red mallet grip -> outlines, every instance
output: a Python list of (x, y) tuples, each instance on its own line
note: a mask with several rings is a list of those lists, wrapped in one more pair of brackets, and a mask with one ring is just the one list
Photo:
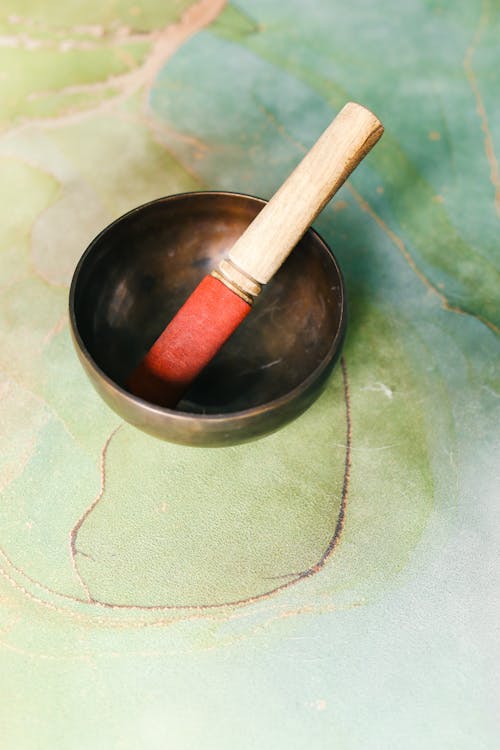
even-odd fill
[(224, 284), (212, 276), (206, 276), (194, 291), (153, 345), (144, 359), (129, 378), (128, 385), (132, 393), (161, 406), (174, 406), (197, 376), (211, 360), (251, 310), (251, 306)]

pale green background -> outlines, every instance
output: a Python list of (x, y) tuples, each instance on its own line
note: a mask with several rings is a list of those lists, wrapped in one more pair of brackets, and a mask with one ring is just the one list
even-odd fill
[[(0, 551), (1, 657), (0, 747), (4, 750), (107, 750), (219, 748), (493, 750), (498, 741), (495, 625), (498, 620), (498, 376), (500, 177), (500, 6), (497, 0), (460, 3), (449, 0), (387, 0), (199, 1), (111, 0), (104, 2), (4, 0), (0, 9)], [(192, 189), (232, 189), (268, 197), (348, 98), (372, 107), (387, 127), (383, 140), (315, 223), (340, 260), (350, 296), (350, 323), (344, 358), (319, 401), (293, 424), (265, 439), (234, 448), (205, 450), (163, 444), (134, 430), (105, 407), (86, 380), (71, 346), (67, 322), (68, 285), (77, 260), (92, 237), (119, 214), (154, 197)]]

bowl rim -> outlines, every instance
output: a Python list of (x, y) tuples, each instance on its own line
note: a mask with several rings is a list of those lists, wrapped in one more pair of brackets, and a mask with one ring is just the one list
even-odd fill
[(179, 423), (202, 422), (214, 424), (229, 422), (242, 422), (276, 410), (299, 397), (301, 393), (307, 393), (309, 389), (335, 360), (340, 351), (345, 336), (347, 313), (347, 305), (345, 283), (341, 269), (334, 254), (322, 236), (311, 225), (303, 235), (312, 234), (322, 247), (333, 264), (339, 277), (341, 297), (340, 321), (337, 332), (326, 354), (318, 365), (298, 384), (282, 396), (249, 408), (232, 412), (214, 413), (193, 412), (171, 409), (154, 404), (131, 393), (121, 386), (101, 369), (89, 352), (79, 332), (75, 307), (76, 292), (81, 272), (87, 259), (103, 236), (107, 234), (118, 224), (139, 212), (152, 206), (184, 199), (211, 196), (224, 196), (240, 199), (249, 199), (264, 206), (269, 201), (253, 194), (222, 190), (199, 190), (176, 193), (153, 199), (133, 208), (115, 219), (101, 230), (91, 241), (80, 258), (73, 273), (68, 297), (70, 329), (80, 354), (90, 369), (124, 400), (142, 412), (146, 411), (159, 417), (164, 417)]

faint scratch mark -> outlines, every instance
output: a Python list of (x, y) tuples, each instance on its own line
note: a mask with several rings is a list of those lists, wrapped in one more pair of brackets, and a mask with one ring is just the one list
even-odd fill
[(494, 389), (489, 386), (485, 384), (483, 384), (480, 389), (485, 391), (490, 395), (497, 399), (500, 398), (500, 393), (496, 392)]
[(81, 575), (76, 562), (76, 555), (79, 554), (76, 544), (78, 533), (81, 527), (103, 496), (106, 488), (106, 467), (105, 465), (107, 452), (110, 444), (113, 438), (124, 424), (120, 423), (109, 435), (105, 442), (101, 451), (100, 462), (100, 475), (101, 485), (98, 493), (91, 503), (80, 517), (70, 532), (69, 540), (71, 565), (90, 603), (94, 602), (87, 584)]
[(490, 0), (483, 0), (481, 13), (478, 25), (470, 45), (467, 49), (463, 63), (466, 76), (476, 102), (476, 110), (481, 122), (481, 126), (484, 136), (484, 148), (490, 169), (490, 180), (495, 192), (495, 206), (497, 215), (500, 219), (500, 176), (498, 162), (495, 154), (494, 147), (485, 106), (479, 87), (478, 81), (473, 66), (473, 58), (484, 31), (488, 24), (490, 7)]
[(193, 180), (198, 185), (201, 190), (207, 189), (207, 185), (193, 167), (180, 158), (168, 144), (165, 139), (171, 136), (188, 144), (194, 148), (198, 158), (202, 158), (208, 147), (198, 140), (189, 136), (184, 137), (179, 133), (173, 131), (166, 127), (160, 120), (156, 120), (151, 113), (144, 111), (141, 114), (141, 121), (146, 127), (153, 141), (168, 153), (170, 158), (182, 168)]
[(253, 98), (256, 103), (257, 107), (268, 120), (281, 136), (287, 139), (290, 143), (303, 152), (307, 150), (303, 143), (302, 143), (292, 135), (278, 119), (273, 112), (254, 96)]
[(70, 653), (72, 654), (51, 654), (40, 652), (30, 652), (24, 649), (11, 644), (4, 640), (0, 640), (0, 646), (14, 653), (29, 657), (30, 658), (36, 660), (64, 661), (70, 658), (85, 662), (89, 662), (90, 656), (86, 654)]
[(0, 361), (0, 372), (4, 372), (5, 376), (20, 389), (26, 392), (46, 409), (47, 409), (51, 417), (55, 419), (61, 426), (66, 433), (81, 449), (85, 451), (85, 446), (80, 441), (72, 432), (69, 426), (63, 418), (46, 399), (36, 392), (21, 380), (17, 380), (12, 373), (8, 370), (6, 365)]
[(45, 346), (51, 342), (53, 338), (59, 334), (64, 328), (68, 319), (66, 311), (58, 320), (54, 325), (47, 333), (43, 339), (42, 346)]
[[(189, 146), (193, 150), (193, 154), (196, 159), (200, 159), (207, 155), (211, 150), (208, 144), (192, 134), (185, 133), (174, 129), (163, 121), (154, 117), (151, 113), (143, 113), (143, 120), (152, 133), (154, 138), (161, 146), (165, 147), (165, 138), (169, 138), (177, 141)], [(200, 179), (197, 174), (197, 179)]]
[[(262, 365), (257, 368), (256, 369), (259, 370), (264, 370), (272, 367), (282, 362), (282, 358), (278, 359)], [(240, 372), (240, 376), (243, 376), (251, 373), (256, 371), (255, 368), (250, 368), (244, 370)]]
[(471, 317), (479, 321), (496, 333), (500, 333), (500, 328), (490, 321), (481, 316), (462, 309), (451, 304), (446, 297), (435, 287), (418, 267), (403, 241), (385, 222), (382, 218), (351, 184), (347, 181), (346, 186), (353, 196), (361, 209), (368, 214), (391, 240), (398, 249), (409, 266), (416, 275), (428, 290), (438, 297), (443, 308), (447, 311)]
[(364, 387), (359, 390), (364, 391), (382, 392), (388, 399), (392, 400), (393, 396), (393, 390), (382, 382), (377, 382), (365, 387)]
[(282, 361), (282, 358), (279, 358), (279, 359), (272, 361), (266, 364), (260, 366), (258, 369), (262, 370), (267, 369), (274, 366)]
[[(74, 50), (83, 51), (90, 51), (105, 48), (115, 51), (119, 54), (122, 48), (132, 44), (148, 42), (155, 36), (156, 31), (144, 32), (135, 32), (125, 25), (117, 28), (110, 33), (105, 33), (103, 28), (100, 33), (91, 34), (92, 39), (76, 39), (68, 37), (62, 39), (38, 37), (24, 33), (0, 35), (0, 48), (33, 50), (37, 49), (56, 50), (63, 53)], [(77, 29), (69, 30), (79, 34)], [(40, 25), (36, 31), (43, 30)]]

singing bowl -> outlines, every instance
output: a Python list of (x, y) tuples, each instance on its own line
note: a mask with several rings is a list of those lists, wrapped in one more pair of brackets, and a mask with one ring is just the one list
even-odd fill
[(254, 304), (254, 309), (192, 386), (175, 409), (167, 409), (133, 395), (125, 387), (129, 375), (200, 280), (216, 266), (266, 202), (244, 194), (217, 192), (194, 192), (165, 197), (135, 208), (105, 228), (92, 242), (79, 261), (72, 280), (69, 301), (71, 331), (76, 352), (89, 379), (104, 401), (122, 418), (151, 435), (172, 442), (196, 446), (217, 446), (241, 443), (272, 432), (301, 414), (319, 396), (339, 355), (346, 327), (346, 299), (341, 271), (331, 251), (317, 233), (310, 229)]

